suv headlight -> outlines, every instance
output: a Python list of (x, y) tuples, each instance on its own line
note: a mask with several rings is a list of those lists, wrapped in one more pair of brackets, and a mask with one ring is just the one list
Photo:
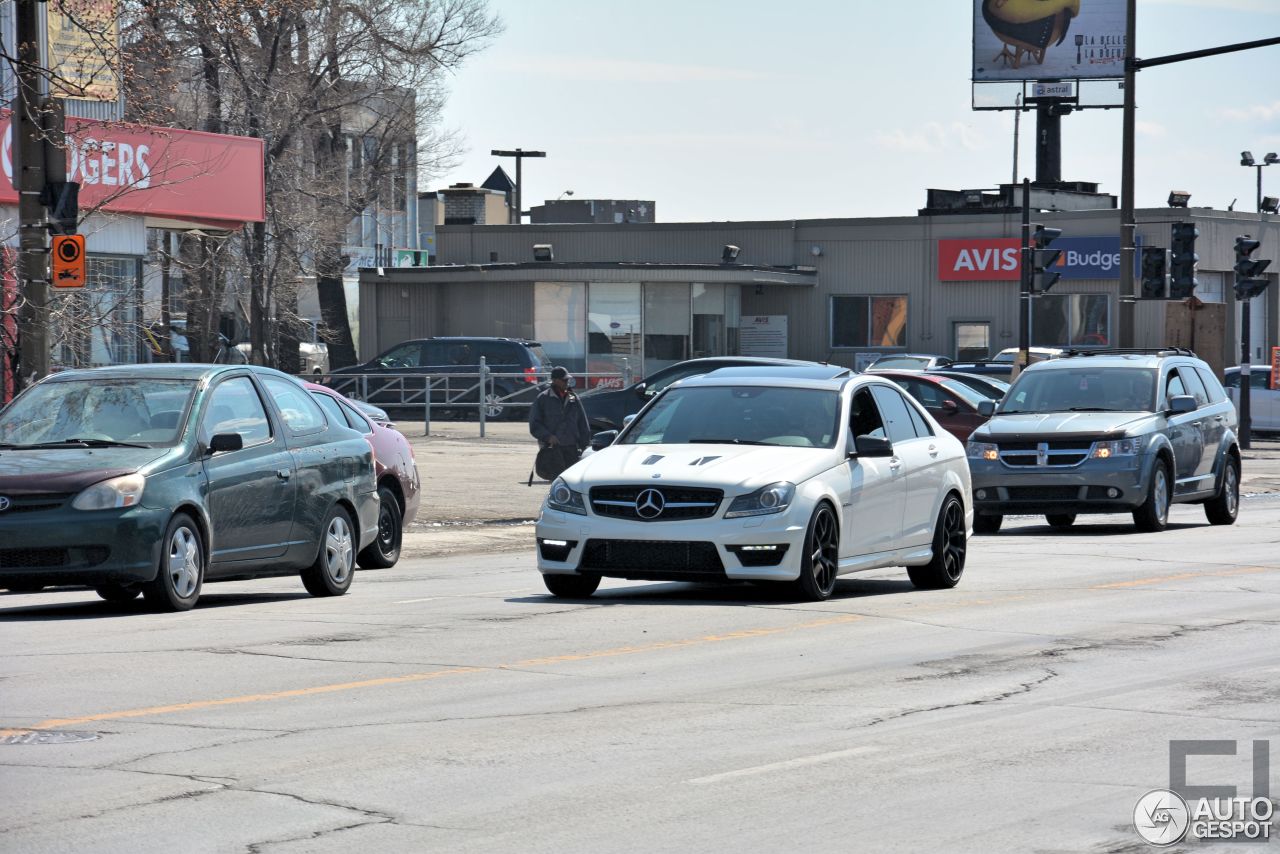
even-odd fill
[(971, 459), (980, 459), (990, 461), (995, 461), (999, 459), (998, 448), (996, 444), (977, 441), (969, 441), (966, 446), (967, 450), (967, 456)]
[(563, 479), (558, 477), (551, 485), (547, 499), (547, 505), (549, 509), (581, 515), (587, 515), (582, 494), (571, 489)]
[(1133, 456), (1141, 452), (1142, 444), (1142, 436), (1109, 441), (1100, 441), (1093, 444), (1090, 456), (1096, 459), (1105, 459), (1120, 456)]
[(724, 518), (733, 518), (774, 514), (782, 512), (790, 506), (795, 494), (795, 485), (788, 482), (778, 482), (761, 488), (751, 493), (736, 497), (726, 512)]
[(72, 508), (80, 510), (93, 510), (116, 509), (134, 506), (140, 502), (145, 486), (145, 476), (138, 474), (131, 474), (103, 481), (86, 488), (72, 501)]

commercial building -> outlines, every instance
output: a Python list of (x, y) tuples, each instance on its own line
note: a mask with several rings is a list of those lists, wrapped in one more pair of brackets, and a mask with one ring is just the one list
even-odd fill
[[(552, 357), (578, 370), (604, 371), (623, 362), (644, 373), (688, 357), (728, 354), (782, 355), (861, 367), (880, 354), (913, 350), (974, 359), (1018, 344), (1020, 213), (1008, 212), (876, 218), (699, 223), (437, 226), (437, 267), (361, 271), (361, 356), (368, 358), (402, 339), (431, 335), (498, 335), (539, 339)], [(1232, 270), (1234, 237), (1247, 233), (1262, 238), (1261, 258), (1280, 258), (1280, 219), (1238, 212), (1162, 208), (1137, 211), (1139, 244), (1168, 247), (1172, 222), (1191, 221), (1198, 227), (1199, 285), (1195, 293), (1218, 328), (1195, 324), (1201, 339), (1190, 341), (1175, 322), (1183, 303), (1140, 301), (1136, 304), (1135, 346), (1193, 345), (1218, 367), (1237, 361), (1239, 352)], [(1114, 209), (1036, 214), (1034, 220), (1062, 229), (1061, 282), (1032, 302), (1032, 342), (1038, 346), (1117, 346), (1120, 310), (1118, 215)], [(1277, 288), (1272, 288), (1252, 307), (1254, 359), (1263, 363), (1278, 338)], [(551, 245), (554, 261), (534, 262), (533, 245)]]

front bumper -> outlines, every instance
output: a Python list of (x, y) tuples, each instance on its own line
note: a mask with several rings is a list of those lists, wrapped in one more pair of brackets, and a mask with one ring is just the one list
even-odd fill
[(793, 505), (788, 510), (775, 515), (722, 519), (723, 507), (712, 518), (661, 522), (644, 522), (591, 515), (584, 516), (544, 509), (537, 522), (538, 569), (545, 574), (584, 574), (640, 580), (728, 581), (735, 580), (788, 581), (798, 579), (810, 512)]
[(1149, 484), (1145, 473), (1148, 468), (1146, 455), (1106, 460), (1090, 459), (1075, 467), (1061, 469), (1047, 466), (1012, 467), (997, 461), (969, 459), (974, 499), (974, 510), (979, 515), (1047, 514), (1068, 513), (1080, 514), (1131, 512), (1146, 501)]
[(6, 586), (5, 582), (51, 585), (116, 583), (133, 584), (153, 580), (157, 571), (161, 542), (172, 511), (168, 509), (137, 506), (120, 510), (78, 511), (67, 508), (45, 512), (0, 515), (0, 587)]

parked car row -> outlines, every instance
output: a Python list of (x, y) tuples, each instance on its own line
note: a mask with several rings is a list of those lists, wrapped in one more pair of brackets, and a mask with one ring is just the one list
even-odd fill
[(398, 560), (402, 528), (417, 512), (420, 479), (405, 437), (369, 419), (354, 404), (329, 391), (266, 368), (237, 365), (137, 365), (57, 373), (28, 388), (0, 413), (0, 587), (24, 591), (50, 585), (89, 585), (108, 601), (123, 602), (141, 595), (161, 610), (187, 610), (195, 604), (206, 581), (299, 574), (306, 589), (315, 596), (343, 595), (349, 588), (355, 567), (388, 567)]

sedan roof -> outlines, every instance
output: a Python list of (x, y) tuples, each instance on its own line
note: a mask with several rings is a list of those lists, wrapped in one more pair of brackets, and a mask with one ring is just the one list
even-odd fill
[(701, 375), (688, 378), (678, 383), (682, 387), (706, 385), (713, 386), (742, 383), (758, 385), (814, 385), (837, 388), (852, 375), (852, 371), (842, 366), (811, 363), (788, 366), (764, 365), (757, 367), (726, 367)]

